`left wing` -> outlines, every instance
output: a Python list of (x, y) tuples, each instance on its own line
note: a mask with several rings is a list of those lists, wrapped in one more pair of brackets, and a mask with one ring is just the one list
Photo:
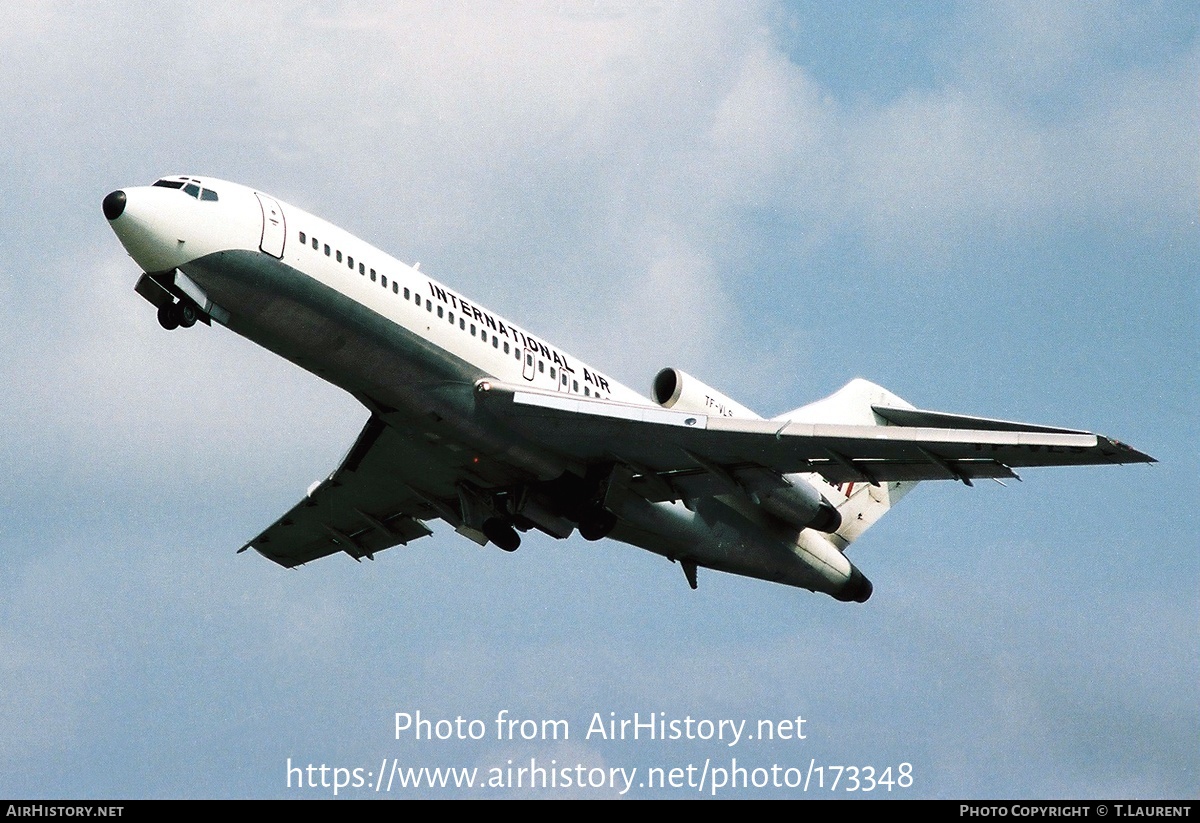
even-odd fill
[(465, 526), (461, 498), (466, 488), (494, 488), (523, 478), (522, 474), (492, 457), (481, 456), (444, 437), (390, 413), (372, 415), (340, 466), (325, 480), (314, 485), (303, 500), (238, 551), (253, 548), (268, 559), (290, 568), (343, 550), (357, 560), (431, 534), (424, 520), (443, 519), (476, 542), (486, 542), (481, 533)]
[(379, 417), (372, 417), (339, 467), (325, 480), (311, 488), (305, 498), (282, 517), (239, 550), (253, 548), (267, 558), (287, 567), (293, 567), (343, 550), (356, 559), (373, 558), (374, 553), (431, 534), (421, 519), (439, 515), (396, 475), (395, 466), (404, 465), (401, 440)]
[(937, 479), (969, 481), (976, 478), (1015, 476), (1013, 469), (1023, 467), (1154, 462), (1153, 458), (1117, 441), (1088, 432), (909, 409), (873, 408), (886, 425), (848, 425), (832, 423), (737, 419), (581, 398), (485, 380), (476, 385), (478, 402), (505, 423), (547, 447), (585, 463), (618, 462), (635, 468), (649, 500), (688, 496), (680, 487), (698, 478), (711, 484), (714, 475), (737, 480), (740, 473), (766, 470), (780, 474), (818, 473), (830, 483), (911, 481)]

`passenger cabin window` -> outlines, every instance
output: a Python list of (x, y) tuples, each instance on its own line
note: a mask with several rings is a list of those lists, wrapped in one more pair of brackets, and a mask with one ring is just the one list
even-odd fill
[(305, 232), (301, 231), (299, 234), (299, 240), (301, 244), (306, 244), (307, 241)]
[(331, 255), (331, 248), (329, 244), (324, 244), (324, 253), (327, 257)]
[(340, 263), (343, 259), (343, 255), (341, 251), (342, 250), (337, 250), (336, 253), (336, 261)]
[(313, 237), (312, 240), (312, 248), (317, 251), (319, 247), (319, 243), (317, 238)]

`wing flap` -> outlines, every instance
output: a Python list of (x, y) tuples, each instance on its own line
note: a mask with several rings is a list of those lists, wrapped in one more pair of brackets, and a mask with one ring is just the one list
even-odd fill
[(375, 553), (431, 534), (431, 530), (420, 520), (405, 513), (403, 502), (389, 509), (372, 511), (353, 499), (356, 483), (349, 490), (336, 478), (336, 474), (321, 483), (281, 518), (249, 542), (242, 549), (253, 548), (265, 557), (286, 567), (293, 567), (343, 550), (356, 559), (372, 557)]
[[(882, 482), (940, 480), (1019, 479), (1017, 474), (1009, 467), (992, 459), (954, 461), (952, 471), (932, 462), (912, 463), (893, 462), (885, 465), (882, 461), (853, 461), (853, 468), (829, 461), (815, 465), (810, 471), (820, 474), (827, 482), (835, 485), (858, 482)], [(727, 493), (729, 488), (720, 479), (701, 469), (688, 469), (676, 471), (656, 473), (651, 477), (644, 473), (637, 474), (629, 482), (629, 487), (652, 502), (660, 502), (697, 497), (714, 496)], [(741, 482), (745, 476), (757, 476), (761, 469), (752, 467), (747, 469), (736, 469), (730, 474)]]

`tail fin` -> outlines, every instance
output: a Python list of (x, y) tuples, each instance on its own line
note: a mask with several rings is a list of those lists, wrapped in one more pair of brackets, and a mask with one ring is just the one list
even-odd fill
[[(828, 538), (843, 551), (918, 484), (914, 481), (883, 483), (877, 486), (862, 481), (832, 485), (816, 474), (804, 476), (833, 503), (842, 517), (842, 526)], [(882, 387), (861, 378), (856, 378), (830, 396), (776, 417), (772, 420), (817, 423), (834, 423), (884, 426), (890, 423), (873, 411), (872, 406), (912, 409), (912, 405)]]

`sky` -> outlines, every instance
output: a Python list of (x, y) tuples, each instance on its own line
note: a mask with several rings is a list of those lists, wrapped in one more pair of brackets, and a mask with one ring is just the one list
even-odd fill
[[(0, 484), (0, 796), (39, 798), (331, 798), (339, 774), (338, 797), (693, 797), (1194, 798), (1200, 790), (1200, 594), (1196, 415), (1200, 246), (1200, 14), (1190, 2), (796, 3), (85, 3), (27, 0), (0, 9), (0, 273), (0, 460), (8, 480)], [(348, 395), (220, 327), (165, 332), (133, 288), (139, 273), (103, 220), (99, 202), (108, 191), (185, 171), (242, 182), (328, 219), (643, 391), (661, 367), (676, 365), (768, 417), (830, 394), (855, 376), (874, 380), (919, 407), (1095, 430), (1158, 457), (1158, 465), (1028, 470), (1020, 483), (925, 483), (849, 550), (876, 590), (865, 605), (702, 569), (694, 593), (675, 564), (625, 545), (529, 536), (516, 554), (478, 547), (437, 522), (434, 535), (361, 564), (337, 555), (289, 572), (240, 547), (336, 466), (368, 416)], [(485, 788), (374, 788), (373, 774), (395, 767), (477, 769)], [(593, 721), (674, 720), (695, 739), (604, 739)], [(477, 720), (481, 739), (418, 739), (395, 720)], [(707, 731), (800, 719), (789, 739), (699, 739)], [(515, 786), (520, 766), (552, 769), (555, 787)], [(502, 713), (535, 729), (535, 739), (504, 739)]]

